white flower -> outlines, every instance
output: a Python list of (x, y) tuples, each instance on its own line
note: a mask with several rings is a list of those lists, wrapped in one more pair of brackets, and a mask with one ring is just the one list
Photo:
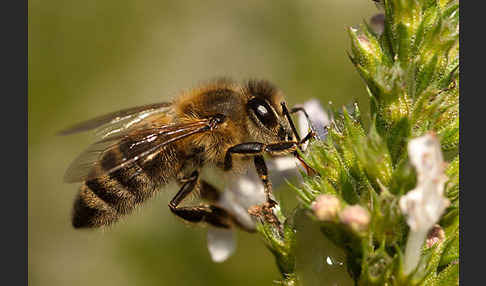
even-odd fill
[(225, 189), (218, 203), (220, 206), (235, 216), (239, 223), (246, 227), (248, 229), (255, 229), (255, 224), (247, 210), (252, 206), (263, 204), (266, 199), (263, 185), (254, 168), (249, 168), (244, 174), (240, 174), (227, 177), (229, 185), (227, 183)]
[(234, 237), (235, 235), (233, 230), (220, 228), (211, 227), (207, 233), (207, 239), (208, 247), (211, 257), (214, 262), (222, 262), (232, 255), (236, 248), (236, 242)]
[[(249, 168), (246, 173), (227, 177), (227, 184), (217, 204), (232, 214), (239, 223), (249, 229), (255, 229), (256, 226), (254, 221), (248, 212), (250, 207), (264, 203), (265, 201), (264, 187), (254, 168)], [(236, 247), (234, 230), (209, 227), (207, 235), (208, 248), (213, 262), (223, 262), (233, 253)], [(275, 189), (284, 182), (286, 178), (297, 176), (300, 178), (298, 170), (303, 168), (300, 162), (293, 156), (285, 156), (266, 161), (269, 172), (269, 178), (274, 188)], [(319, 139), (323, 140), (326, 136), (327, 132), (325, 127), (329, 125), (329, 117), (320, 104), (316, 99), (304, 102), (303, 106), (310, 118), (311, 123)], [(298, 115), (298, 129), (302, 137), (306, 135), (309, 130), (308, 122), (304, 115), (300, 112)]]
[[(306, 102), (301, 106), (305, 109), (309, 116), (309, 118), (319, 140), (324, 140), (327, 135), (327, 128), (330, 123), (330, 118), (328, 114), (322, 107), (320, 103), (317, 99), (312, 99)], [(304, 115), (301, 111), (298, 115), (298, 125), (299, 133), (304, 136), (306, 135), (309, 129), (309, 125)]]
[(431, 133), (412, 140), (408, 143), (408, 151), (411, 163), (414, 165), (417, 173), (417, 183), (416, 188), (412, 190), (400, 199), (400, 207), (402, 211), (407, 217), (407, 223), (410, 227), (410, 231), (406, 247), (404, 268), (405, 274), (409, 274), (417, 266), (420, 256), (421, 249), (428, 232), (437, 222), (450, 202), (443, 195), (445, 182), (448, 180), (444, 172), (445, 165), (442, 155), (439, 141), (435, 135)]

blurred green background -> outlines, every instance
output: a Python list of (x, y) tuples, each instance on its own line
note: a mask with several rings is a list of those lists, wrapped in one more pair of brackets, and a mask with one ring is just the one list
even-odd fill
[[(57, 131), (73, 123), (122, 108), (167, 100), (183, 88), (191, 87), (202, 81), (223, 75), (237, 79), (264, 78), (271, 80), (285, 92), (290, 105), (315, 97), (325, 103), (332, 101), (336, 107), (356, 99), (365, 103), (366, 95), (364, 86), (345, 53), (350, 47), (345, 27), (358, 25), (378, 11), (372, 2), (363, 0), (239, 1), (199, 1), (53, 0), (47, 1), (29, 0), (29, 101), (28, 206), (29, 224), (28, 229), (29, 285), (118, 285), (269, 285), (280, 277), (273, 258), (258, 236), (239, 232), (237, 252), (223, 264), (212, 263), (206, 247), (206, 230), (185, 225), (168, 212), (167, 203), (175, 192), (172, 188), (162, 192), (138, 211), (110, 229), (91, 231), (74, 231), (70, 224), (70, 210), (79, 185), (62, 183), (62, 176), (69, 163), (93, 139), (88, 133), (59, 138)], [(326, 263), (326, 253), (339, 257), (322, 239), (321, 234), (303, 231), (302, 257), (298, 261), (303, 272), (308, 273), (307, 285), (318, 285), (319, 275), (324, 275), (329, 285), (348, 285), (344, 271), (330, 268)]]

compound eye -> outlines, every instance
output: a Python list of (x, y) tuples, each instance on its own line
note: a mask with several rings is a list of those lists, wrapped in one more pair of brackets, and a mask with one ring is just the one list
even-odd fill
[(263, 100), (256, 98), (254, 98), (248, 102), (248, 105), (260, 122), (265, 126), (269, 128), (274, 128), (277, 124), (277, 119), (274, 113), (269, 105)]

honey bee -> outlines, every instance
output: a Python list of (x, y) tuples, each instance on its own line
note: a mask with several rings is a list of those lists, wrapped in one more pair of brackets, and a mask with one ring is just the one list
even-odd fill
[[(182, 93), (169, 103), (157, 103), (121, 110), (73, 126), (59, 133), (65, 135), (95, 129), (102, 130), (97, 133), (101, 138), (75, 159), (66, 172), (64, 179), (68, 183), (83, 182), (74, 202), (72, 217), (73, 228), (94, 228), (113, 224), (123, 215), (129, 214), (134, 208), (151, 197), (162, 187), (173, 180), (182, 187), (169, 204), (169, 208), (176, 216), (193, 223), (203, 222), (213, 226), (226, 228), (237, 226), (251, 232), (253, 227), (241, 223), (230, 213), (216, 204), (221, 193), (212, 185), (200, 178), (201, 168), (214, 167), (228, 172), (247, 169), (253, 164), (264, 186), (267, 204), (274, 206), (267, 168), (263, 155), (278, 156), (292, 153), (297, 156), (297, 148), (315, 135), (312, 130), (301, 140), (289, 114), (299, 111), (306, 112), (301, 108), (288, 110), (281, 91), (266, 80), (252, 80), (239, 84), (227, 79), (220, 79)], [(195, 189), (207, 203), (189, 207), (179, 205)]]

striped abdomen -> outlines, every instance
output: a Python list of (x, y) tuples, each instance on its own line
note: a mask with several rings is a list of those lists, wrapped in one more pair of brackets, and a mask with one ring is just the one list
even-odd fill
[[(182, 167), (181, 156), (177, 156), (175, 148), (169, 145), (150, 160), (142, 164), (136, 164), (84, 182), (75, 200), (73, 209), (72, 224), (75, 228), (87, 228), (98, 227), (111, 224), (117, 221), (121, 215), (130, 213), (135, 207), (154, 195), (159, 188), (173, 179)], [(121, 150), (113, 150), (104, 156), (103, 160), (110, 160), (110, 156), (121, 156)]]

